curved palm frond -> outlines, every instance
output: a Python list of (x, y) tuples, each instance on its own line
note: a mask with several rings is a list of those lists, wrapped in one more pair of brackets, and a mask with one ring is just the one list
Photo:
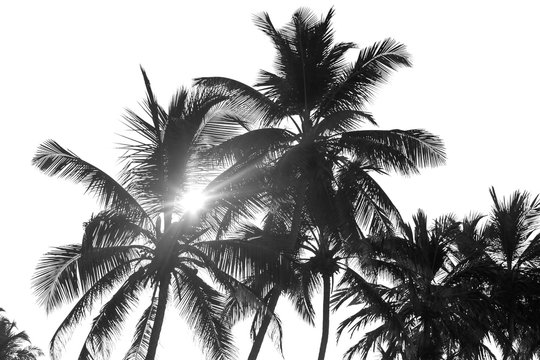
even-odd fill
[(444, 165), (446, 158), (443, 142), (440, 138), (424, 130), (414, 129), (416, 130), (372, 130), (354, 131), (346, 133), (341, 136), (340, 143), (343, 147), (351, 150), (354, 154), (360, 158), (366, 158), (375, 164), (387, 169), (392, 169), (404, 174), (416, 173), (418, 168), (439, 166)]
[(35, 156), (32, 160), (32, 164), (48, 175), (66, 178), (75, 182), (85, 184), (87, 192), (94, 194), (103, 205), (109, 208), (113, 208), (141, 221), (149, 220), (148, 215), (135, 199), (118, 183), (114, 179), (98, 168), (80, 158), (70, 151), (65, 149), (53, 140), (48, 140), (39, 146)]
[(398, 67), (405, 66), (411, 66), (409, 56), (404, 45), (399, 43), (389, 38), (372, 45), (361, 50), (355, 64), (342, 68), (339, 75), (331, 88), (327, 93), (319, 107), (316, 117), (321, 118), (335, 111), (346, 109), (354, 109), (361, 110), (364, 105), (372, 98), (377, 88), (380, 84), (385, 82), (390, 72), (397, 70)]
[(75, 244), (53, 248), (42, 257), (36, 268), (32, 281), (32, 286), (40, 304), (49, 312), (64, 304), (71, 302), (80, 296), (108, 273), (121, 264), (137, 258), (141, 249), (145, 251), (145, 247), (134, 245), (91, 249), (84, 251), (81, 245)]
[(50, 341), (50, 355), (52, 359), (59, 359), (62, 350), (71, 337), (71, 335), (76, 325), (89, 315), (93, 307), (95, 302), (99, 300), (127, 277), (132, 270), (132, 262), (126, 262), (116, 267), (102, 277), (85, 292), (73, 307), (54, 333)]
[(188, 324), (193, 330), (210, 359), (215, 360), (229, 359), (233, 357), (235, 349), (232, 343), (232, 336), (229, 331), (228, 327), (221, 315), (223, 311), (223, 299), (222, 295), (212, 288), (197, 275), (194, 270), (184, 265), (180, 265), (179, 270), (174, 275), (174, 280), (176, 304), (182, 316), (186, 317)]
[(147, 281), (147, 268), (141, 267), (136, 272), (132, 273), (106, 304), (102, 308), (99, 313), (94, 319), (79, 356), (79, 360), (93, 360), (97, 354), (108, 354), (111, 349), (111, 343), (119, 337), (122, 325), (131, 310), (139, 302), (138, 295), (144, 287)]
[(155, 234), (136, 223), (130, 218), (124, 214), (109, 210), (100, 212), (96, 215), (91, 216), (90, 220), (84, 224), (84, 234), (82, 242), (82, 249), (88, 249), (135, 245), (133, 244), (142, 243), (156, 242)]
[(370, 229), (373, 234), (384, 229), (391, 229), (393, 223), (398, 223), (402, 221), (401, 216), (398, 210), (384, 190), (380, 186), (369, 174), (371, 167), (364, 162), (356, 160), (348, 162), (343, 166), (338, 169), (338, 190), (336, 194), (336, 199), (341, 202), (340, 211), (346, 211), (348, 203), (352, 207), (350, 210), (351, 215), (356, 217), (358, 224), (362, 227)]
[(234, 105), (235, 109), (241, 113), (250, 123), (260, 124), (263, 126), (268, 126), (272, 124), (278, 124), (286, 115), (281, 107), (252, 87), (235, 80), (223, 77), (203, 77), (194, 79), (196, 85), (200, 85), (213, 88), (224, 89), (229, 94), (230, 100)]
[(151, 336), (152, 327), (156, 317), (157, 307), (157, 298), (153, 295), (152, 301), (148, 308), (146, 308), (136, 326), (135, 332), (132, 343), (123, 360), (144, 360), (147, 353)]

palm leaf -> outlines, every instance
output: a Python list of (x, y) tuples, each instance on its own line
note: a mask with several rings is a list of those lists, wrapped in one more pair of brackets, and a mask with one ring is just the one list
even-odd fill
[(131, 346), (125, 356), (123, 360), (144, 360), (148, 350), (153, 324), (155, 320), (157, 308), (157, 298), (153, 296), (151, 304), (143, 313), (136, 326), (135, 332)]
[(35, 156), (31, 163), (50, 176), (57, 176), (71, 180), (77, 183), (83, 183), (86, 187), (86, 191), (95, 195), (103, 206), (116, 209), (118, 211), (123, 211), (134, 218), (141, 220), (147, 220), (148, 216), (134, 198), (119, 184), (111, 177), (96, 167), (80, 158), (70, 151), (63, 148), (55, 141), (49, 140), (39, 146)]
[(222, 295), (212, 288), (196, 275), (194, 271), (184, 265), (180, 265), (179, 271), (175, 273), (175, 279), (174, 284), (176, 288), (176, 303), (182, 315), (186, 317), (188, 324), (193, 330), (200, 341), (206, 352), (208, 357), (213, 360), (220, 360), (229, 359), (233, 357), (235, 350), (232, 344), (232, 336), (229, 331), (228, 327), (221, 315), (223, 311), (223, 299)]
[(74, 327), (84, 319), (92, 310), (94, 303), (103, 297), (103, 295), (110, 291), (128, 275), (132, 269), (132, 262), (123, 263), (110, 271), (102, 277), (85, 292), (71, 310), (54, 333), (50, 341), (50, 355), (53, 360), (60, 358), (61, 351), (70, 338)]
[(121, 264), (137, 258), (142, 250), (146, 250), (145, 247), (135, 245), (92, 249), (84, 251), (81, 245), (67, 245), (52, 249), (41, 258), (37, 266), (32, 280), (34, 291), (40, 304), (49, 312), (63, 304), (70, 303), (91, 287), (109, 272)]
[(386, 170), (392, 170), (405, 175), (418, 172), (418, 168), (438, 166), (444, 164), (446, 156), (444, 150), (444, 146), (441, 140), (436, 136), (422, 130), (366, 130), (351, 132), (342, 135), (339, 144), (345, 149), (349, 150), (357, 159), (365, 161), (375, 167)]
[(79, 360), (93, 360), (97, 354), (108, 354), (113, 341), (119, 337), (123, 322), (129, 313), (138, 301), (138, 295), (144, 287), (147, 280), (146, 276), (147, 270), (145, 267), (141, 267), (128, 278), (107, 303), (103, 306), (98, 315), (93, 321), (79, 356)]

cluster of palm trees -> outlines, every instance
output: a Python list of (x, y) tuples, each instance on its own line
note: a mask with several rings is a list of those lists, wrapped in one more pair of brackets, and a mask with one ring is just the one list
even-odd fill
[[(499, 199), (492, 187), (493, 206), (489, 216), (472, 215), (460, 221), (450, 215), (439, 218), (429, 225), (425, 214), (420, 210), (414, 218), (414, 228), (402, 223), (398, 231), (384, 231), (369, 237), (370, 255), (362, 258), (362, 271), (358, 272), (348, 267), (340, 281), (340, 287), (334, 299), (336, 308), (348, 303), (360, 305), (358, 311), (339, 324), (338, 335), (347, 330), (354, 330), (371, 326), (357, 343), (347, 351), (346, 358), (350, 359), (357, 355), (364, 360), (372, 349), (385, 359), (495, 359), (494, 346), (498, 346), (503, 359), (531, 359), (540, 357), (540, 321), (538, 303), (540, 292), (540, 199), (525, 192), (516, 192), (507, 199)], [(357, 251), (353, 246), (349, 251), (353, 256)]]
[[(93, 319), (78, 359), (105, 357), (112, 349), (127, 316), (139, 311), (139, 318), (126, 359), (154, 360), (167, 306), (175, 306), (191, 327), (209, 359), (229, 359), (236, 355), (230, 328), (238, 320), (252, 316), (253, 345), (248, 360), (255, 360), (267, 333), (281, 345), (281, 322), (275, 311), (279, 298), (287, 297), (304, 320), (314, 325), (316, 312), (311, 299), (322, 288), (322, 331), (318, 359), (324, 359), (329, 335), (330, 309), (346, 304), (361, 307), (339, 327), (339, 332), (375, 325), (346, 355), (377, 353), (388, 359), (483, 358), (491, 354), (483, 342), (491, 335), (503, 348), (505, 357), (516, 357), (516, 346), (533, 355), (537, 350), (538, 329), (534, 325), (537, 294), (527, 289), (536, 283), (536, 220), (538, 201), (518, 192), (508, 203), (498, 201), (487, 227), (479, 228), (480, 218), (459, 222), (450, 216), (439, 220), (430, 229), (422, 212), (416, 217), (414, 230), (404, 224), (396, 207), (374, 178), (373, 174), (417, 174), (421, 168), (445, 164), (443, 141), (424, 130), (380, 130), (365, 106), (390, 73), (402, 66), (411, 66), (405, 47), (390, 38), (359, 50), (356, 60), (349, 64), (344, 55), (356, 47), (354, 43), (334, 43), (332, 25), (333, 9), (320, 19), (307, 9), (299, 9), (287, 25), (277, 30), (266, 13), (256, 18), (254, 23), (270, 38), (277, 52), (274, 72), (262, 71), (254, 87), (224, 77), (198, 78), (191, 89), (180, 89), (166, 109), (158, 104), (145, 71), (141, 69), (147, 93), (143, 117), (129, 110), (124, 121), (131, 132), (124, 137), (124, 166), (117, 180), (50, 139), (39, 147), (32, 163), (45, 173), (83, 184), (99, 201), (103, 209), (87, 221), (82, 242), (53, 248), (41, 258), (32, 281), (38, 299), (48, 312), (68, 303), (75, 303), (51, 339), (50, 352), (57, 359), (77, 324), (92, 313), (94, 306), (107, 298)], [(182, 199), (198, 190), (201, 209), (190, 209)]]
[(18, 331), (15, 323), (2, 314), (5, 311), (0, 307), (0, 360), (35, 360), (44, 354), (42, 352), (38, 347), (32, 345), (29, 337), (25, 331)]

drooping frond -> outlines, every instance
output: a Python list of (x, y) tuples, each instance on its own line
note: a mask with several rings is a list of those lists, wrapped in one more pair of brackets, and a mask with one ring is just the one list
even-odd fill
[(81, 245), (74, 244), (55, 248), (44, 255), (36, 267), (36, 271), (33, 277), (33, 284), (34, 292), (41, 306), (45, 306), (47, 312), (63, 304), (71, 302), (80, 296), (80, 282), (78, 276), (78, 265), (81, 255)]
[(135, 328), (135, 333), (133, 337), (132, 344), (129, 349), (124, 358), (124, 360), (144, 360), (147, 353), (154, 321), (156, 316), (157, 306), (157, 298), (153, 297), (152, 301), (149, 307), (145, 309)]
[(89, 221), (84, 224), (85, 231), (82, 245), (85, 249), (94, 248), (101, 248), (136, 244), (154, 242), (156, 241), (154, 233), (142, 227), (123, 214), (112, 211), (103, 211), (92, 217)]
[(35, 156), (32, 161), (32, 164), (48, 175), (66, 178), (77, 183), (81, 183), (86, 186), (86, 191), (95, 195), (102, 204), (108, 208), (112, 208), (118, 211), (123, 211), (134, 219), (143, 220), (147, 220), (148, 216), (135, 199), (118, 183), (111, 177), (96, 167), (80, 158), (70, 151), (65, 149), (54, 141), (48, 140), (39, 146)]
[[(389, 197), (376, 181), (371, 177), (369, 173), (371, 169), (369, 164), (359, 160), (351, 161), (338, 169), (338, 189), (336, 197), (337, 201), (342, 201), (339, 211), (343, 212), (347, 211), (348, 206), (353, 206), (349, 210), (361, 227), (369, 229), (373, 233), (386, 229), (392, 228), (392, 223), (401, 222), (401, 217), (398, 210)], [(343, 215), (347, 220), (347, 214)]]
[[(286, 248), (289, 239), (288, 234), (277, 234), (264, 231), (256, 227), (244, 225), (236, 234), (232, 234), (230, 238), (216, 241), (206, 241), (194, 245), (202, 250), (217, 267), (236, 278), (244, 278), (256, 275), (271, 269), (275, 271), (279, 270), (279, 263), (286, 262), (287, 258), (282, 258), (282, 251)], [(279, 277), (278, 273), (275, 278)]]
[(212, 288), (196, 274), (194, 270), (184, 265), (180, 265), (179, 270), (174, 275), (174, 285), (176, 288), (176, 303), (182, 316), (186, 318), (188, 324), (205, 350), (210, 360), (222, 360), (234, 358), (235, 349), (232, 343), (232, 336), (225, 321), (222, 317), (223, 307), (223, 298), (221, 294)]
[(305, 321), (310, 325), (315, 326), (315, 310), (311, 300), (321, 285), (321, 281), (320, 277), (305, 266), (295, 266), (295, 272), (292, 276), (297, 277), (297, 281), (293, 281), (290, 291), (286, 292), (292, 302), (295, 309), (302, 318)]
[(234, 105), (235, 111), (239, 111), (243, 118), (251, 124), (255, 124), (264, 126), (268, 126), (272, 124), (278, 124), (286, 115), (281, 107), (255, 89), (238, 81), (232, 79), (221, 77), (205, 77), (195, 79), (195, 84), (214, 88), (223, 89), (228, 93), (230, 101)]
[(131, 272), (133, 267), (132, 262), (128, 262), (121, 264), (102, 277), (89, 289), (83, 294), (57, 329), (50, 340), (50, 355), (53, 360), (59, 359), (62, 350), (69, 340), (74, 329), (92, 310), (94, 303), (99, 300), (116, 286), (124, 280), (127, 275)]
[(138, 296), (144, 287), (147, 281), (146, 276), (147, 268), (141, 267), (128, 278), (116, 292), (109, 301), (106, 302), (93, 322), (85, 341), (83, 347), (79, 356), (79, 360), (93, 360), (97, 354), (108, 354), (111, 349), (112, 342), (119, 337), (122, 328), (122, 324), (132, 309), (138, 302)]
[(369, 130), (348, 132), (342, 135), (340, 141), (340, 145), (351, 151), (360, 159), (365, 159), (372, 164), (388, 170), (393, 170), (403, 174), (407, 174), (416, 173), (419, 168), (439, 166), (445, 164), (446, 156), (444, 146), (442, 140), (438, 137), (424, 130), (399, 130)]
[(52, 249), (41, 258), (32, 280), (34, 291), (39, 303), (44, 306), (47, 312), (76, 299), (85, 291), (89, 289), (104, 276), (119, 265), (127, 262), (138, 257), (141, 247), (135, 245), (115, 247), (99, 248), (84, 250), (81, 245), (67, 245)]
[(271, 128), (260, 128), (235, 137), (219, 145), (212, 149), (211, 155), (216, 158), (221, 162), (226, 164), (236, 162), (242, 162), (248, 159), (259, 159), (259, 164), (264, 164), (264, 160), (274, 159), (296, 139), (296, 136), (291, 132), (285, 129)]

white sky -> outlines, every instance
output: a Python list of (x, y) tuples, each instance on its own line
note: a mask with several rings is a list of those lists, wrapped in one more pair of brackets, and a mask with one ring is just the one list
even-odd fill
[[(123, 128), (119, 123), (124, 108), (136, 109), (145, 92), (138, 66), (145, 66), (159, 100), (166, 105), (176, 88), (199, 76), (227, 76), (252, 84), (259, 69), (272, 69), (273, 46), (252, 23), (252, 14), (268, 11), (277, 27), (283, 25), (299, 6), (308, 6), (321, 15), (335, 5), (334, 27), (337, 41), (352, 41), (364, 46), (390, 36), (407, 45), (413, 57), (414, 68), (399, 70), (381, 90), (370, 108), (382, 128), (424, 128), (442, 137), (447, 145), (448, 165), (442, 168), (425, 171), (421, 176), (382, 178), (381, 182), (407, 219), (418, 207), (426, 210), (431, 218), (451, 211), (462, 216), (472, 210), (488, 212), (490, 202), (488, 189), (492, 184), (501, 195), (520, 189), (540, 194), (537, 126), (539, 117), (536, 105), (540, 80), (539, 13), (534, 1), (446, 1), (334, 1), (301, 2), (295, 1), (266, 3), (230, 1), (216, 2), (194, 1), (187, 5), (180, 2), (96, 1), (89, 3), (62, 1), (6, 1), (0, 3), (0, 102), (2, 170), (0, 179), (4, 193), (0, 209), (0, 304), (31, 337), (35, 344), (47, 350), (47, 342), (61, 319), (62, 311), (47, 317), (31, 295), (30, 279), (37, 260), (50, 246), (81, 241), (83, 222), (99, 209), (92, 198), (83, 196), (82, 188), (58, 179), (48, 178), (29, 165), (38, 143), (51, 138), (110, 173), (117, 173), (115, 145)], [(320, 331), (299, 322), (282, 300), (280, 310), (285, 328), (284, 352), (287, 359), (316, 358)], [(170, 312), (158, 353), (159, 359), (203, 358), (186, 328), (171, 328), (183, 322)], [(240, 350), (239, 359), (245, 358), (250, 347), (247, 326), (240, 326), (235, 332)], [(331, 335), (327, 359), (339, 359), (346, 344), (337, 347)], [(265, 360), (281, 359), (268, 340), (259, 359)], [(65, 360), (75, 356), (79, 343), (65, 354)], [(345, 314), (338, 313), (332, 320), (334, 327)], [(126, 328), (126, 337), (131, 339), (131, 330)]]

